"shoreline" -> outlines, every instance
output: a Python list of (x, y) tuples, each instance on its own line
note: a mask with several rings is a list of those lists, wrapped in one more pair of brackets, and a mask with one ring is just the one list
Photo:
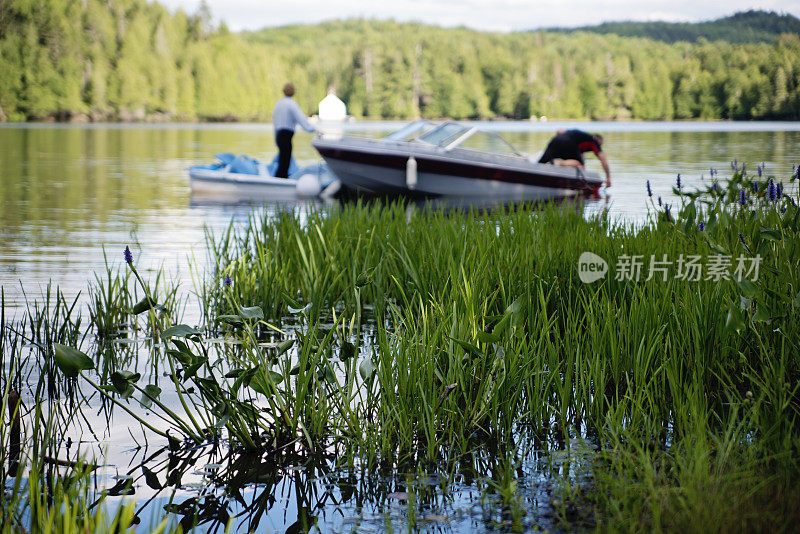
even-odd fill
[[(582, 126), (609, 132), (742, 132), (773, 131), (777, 132), (800, 131), (800, 121), (683, 120), (679, 121), (602, 121), (573, 119), (551, 120), (545, 122), (525, 120), (459, 120), (454, 122), (466, 124), (478, 124), (484, 129), (501, 132), (551, 132), (557, 129)], [(188, 122), (180, 121), (148, 122), (144, 121), (128, 122), (119, 121), (103, 122), (78, 122), (29, 121), (25, 122), (0, 122), (0, 130), (27, 129), (143, 129), (186, 130), (190, 129), (209, 130), (246, 130), (250, 129), (261, 130), (272, 129), (272, 123), (268, 121), (259, 122), (255, 121), (227, 122), (203, 121)], [(322, 125), (332, 130), (354, 131), (380, 131), (395, 128), (414, 119), (360, 119), (338, 123), (331, 123)], [(442, 121), (451, 119), (437, 119)]]

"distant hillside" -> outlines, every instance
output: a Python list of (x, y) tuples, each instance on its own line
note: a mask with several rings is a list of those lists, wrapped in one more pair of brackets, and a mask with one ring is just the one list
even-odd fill
[(800, 34), (800, 19), (792, 15), (756, 10), (751, 10), (715, 20), (696, 23), (636, 22), (609, 22), (598, 25), (575, 28), (555, 28), (550, 31), (569, 33), (581, 31), (603, 34), (614, 34), (627, 37), (641, 37), (671, 43), (683, 41), (695, 42), (702, 38), (712, 41), (720, 40), (735, 44), (774, 42), (778, 36), (785, 33)]
[[(296, 100), (311, 115), (331, 87), (347, 105), (350, 115), (367, 118), (529, 118), (619, 120), (722, 119), (800, 119), (800, 32), (785, 34), (771, 42), (734, 44), (721, 40), (666, 43), (657, 40), (586, 32), (566, 33), (547, 31), (500, 33), (361, 19), (274, 28), (239, 34), (213, 24), (207, 8), (189, 15), (146, 0), (0, 0), (0, 122), (32, 120), (268, 120), (285, 81), (293, 81), (298, 89)], [(784, 31), (773, 23), (771, 32)]]

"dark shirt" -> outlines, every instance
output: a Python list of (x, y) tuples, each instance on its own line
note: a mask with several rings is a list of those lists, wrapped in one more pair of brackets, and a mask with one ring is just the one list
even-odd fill
[(592, 135), (580, 130), (573, 129), (567, 131), (561, 135), (576, 145), (581, 152), (593, 151), (596, 155), (602, 150), (596, 139)]
[(548, 163), (556, 159), (574, 159), (584, 163), (583, 152), (593, 151), (597, 156), (601, 152), (601, 148), (595, 137), (588, 133), (577, 129), (572, 129), (558, 134), (551, 140), (540, 160), (541, 163)]

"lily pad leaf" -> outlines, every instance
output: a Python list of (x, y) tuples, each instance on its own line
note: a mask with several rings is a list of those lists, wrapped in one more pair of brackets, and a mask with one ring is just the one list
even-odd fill
[(373, 377), (377, 369), (371, 357), (365, 356), (359, 365), (359, 373), (363, 380), (368, 380)]
[(765, 228), (761, 228), (761, 237), (767, 240), (774, 241), (781, 241), (782, 237), (780, 232), (777, 230)]
[(753, 317), (753, 322), (769, 322), (771, 319), (770, 315), (766, 308), (762, 306), (759, 306), (756, 311)]
[(142, 465), (142, 471), (144, 475), (146, 484), (151, 488), (155, 490), (161, 490), (162, 486), (160, 483), (156, 474), (146, 467)]
[(372, 275), (374, 269), (370, 269), (370, 270), (363, 272), (356, 277), (355, 286), (360, 288), (367, 285), (372, 282)]
[(223, 376), (226, 378), (239, 378), (242, 374), (246, 372), (246, 369), (240, 368), (236, 368), (238, 369), (233, 369), (228, 372)]
[(183, 324), (179, 324), (171, 327), (167, 329), (162, 332), (162, 338), (178, 337), (182, 337), (184, 338), (192, 336), (197, 336), (202, 335), (200, 331), (187, 325)]
[(283, 375), (274, 371), (269, 371), (269, 375), (273, 383), (277, 385), (283, 381)]
[(135, 373), (128, 371), (116, 371), (111, 374), (110, 379), (117, 392), (121, 394), (132, 393), (128, 391), (131, 389), (131, 383), (138, 381), (141, 377), (140, 373)]
[(757, 286), (751, 281), (747, 279), (743, 278), (739, 280), (734, 279), (735, 282), (739, 287), (745, 297), (748, 298), (753, 299), (758, 296), (760, 292)]
[[(302, 309), (302, 307), (299, 303), (298, 301), (293, 298), (287, 293), (285, 291), (281, 294), (288, 304), (289, 309)], [(292, 312), (290, 313), (294, 313), (296, 312)]]
[(173, 357), (181, 363), (181, 364), (186, 365), (190, 363), (192, 359), (192, 355), (183, 352), (178, 350), (168, 349), (167, 354), (172, 357)]
[(260, 320), (264, 319), (264, 314), (263, 309), (257, 306), (251, 307), (240, 307), (239, 310), (240, 316), (245, 319), (249, 319)]
[(157, 399), (161, 392), (161, 388), (152, 384), (148, 384), (144, 389), (144, 391), (140, 400), (140, 404), (143, 408), (148, 409), (153, 405), (153, 399)]
[[(258, 393), (267, 396), (272, 396), (272, 388), (267, 387), (265, 376), (261, 375), (253, 378), (248, 385), (252, 389)], [(279, 384), (283, 380), (283, 376), (273, 371), (269, 371), (269, 377), (274, 385)]]
[(523, 297), (521, 295), (511, 303), (505, 310), (505, 314), (514, 314), (519, 312), (522, 308), (522, 301)]
[(450, 338), (459, 345), (463, 350), (469, 354), (474, 357), (482, 357), (483, 353), (478, 347), (469, 343), (465, 341), (454, 338)]
[(356, 355), (357, 349), (355, 345), (347, 341), (344, 341), (341, 347), (339, 356), (340, 360), (344, 361), (348, 360)]
[(135, 315), (138, 315), (155, 307), (158, 305), (151, 299), (146, 297), (141, 300), (134, 306), (132, 310)]
[(288, 339), (276, 345), (277, 352), (276, 356), (280, 356), (287, 352), (293, 345), (295, 340), (293, 339)]
[(221, 429), (227, 425), (231, 418), (230, 414), (224, 414), (214, 425), (217, 430)]
[(338, 385), (338, 382), (336, 378), (335, 374), (329, 365), (323, 365), (318, 371), (318, 378), (321, 380), (327, 381), (329, 384)]
[(234, 326), (240, 326), (244, 324), (242, 318), (237, 315), (221, 315), (216, 317), (215, 321), (221, 323), (228, 324)]
[(95, 368), (94, 363), (88, 355), (77, 349), (56, 343), (53, 344), (55, 355), (55, 362), (59, 369), (68, 377), (76, 377), (81, 370), (90, 370)]
[(124, 479), (119, 479), (117, 483), (112, 487), (107, 490), (107, 494), (111, 496), (133, 495), (135, 491), (132, 486), (133, 481), (132, 478), (128, 478)]
[(479, 331), (477, 336), (479, 340), (484, 343), (496, 343), (500, 338), (502, 334), (506, 329), (511, 319), (511, 314), (509, 313), (502, 318), (493, 328), (490, 332)]
[(725, 329), (729, 332), (738, 332), (742, 330), (745, 326), (745, 324), (740, 310), (735, 306), (730, 306), (727, 314)]
[(195, 376), (197, 372), (202, 366), (208, 362), (208, 357), (198, 358), (198, 360), (192, 364), (185, 367), (184, 370), (184, 375), (183, 379), (184, 381)]
[(290, 306), (292, 305), (287, 306), (289, 313), (294, 314), (299, 314), (304, 313), (311, 309), (313, 303), (309, 303), (302, 307), (296, 307)]

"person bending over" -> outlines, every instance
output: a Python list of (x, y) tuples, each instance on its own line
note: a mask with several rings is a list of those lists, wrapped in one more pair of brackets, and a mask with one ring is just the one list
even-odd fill
[(570, 130), (559, 130), (556, 135), (549, 143), (538, 163), (548, 163), (559, 166), (573, 167), (584, 169), (584, 152), (593, 151), (600, 161), (606, 176), (606, 187), (611, 185), (610, 169), (602, 147), (603, 138), (599, 135), (589, 133), (575, 129)]
[(292, 154), (292, 140), (297, 124), (310, 133), (317, 130), (311, 125), (299, 106), (292, 98), (295, 93), (295, 86), (291, 83), (286, 83), (283, 88), (284, 97), (277, 102), (273, 110), (272, 118), (275, 131), (275, 138), (278, 149), (278, 166), (275, 177), (287, 177)]

